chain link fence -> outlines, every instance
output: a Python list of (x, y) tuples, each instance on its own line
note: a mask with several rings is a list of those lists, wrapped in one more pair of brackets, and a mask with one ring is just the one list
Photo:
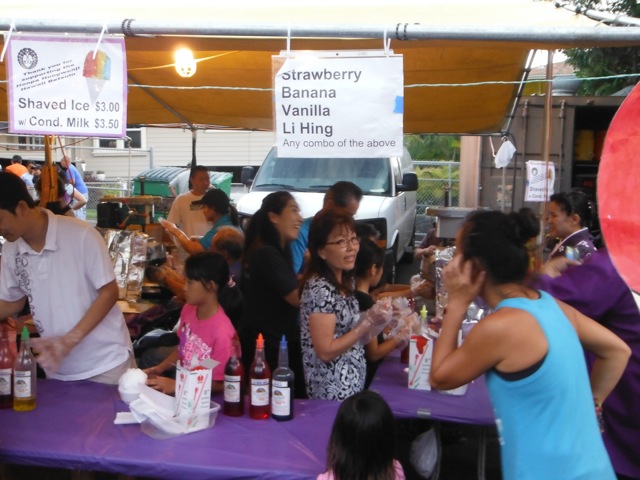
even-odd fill
[(102, 198), (106, 196), (123, 197), (131, 195), (132, 189), (132, 182), (117, 179), (119, 180), (110, 180), (90, 182), (85, 182), (88, 189), (87, 216), (87, 220), (93, 223), (97, 223), (97, 206)]
[[(458, 206), (459, 194), (460, 162), (446, 161), (413, 161), (414, 166), (418, 179), (418, 184), (416, 214), (416, 242), (420, 242), (428, 230), (433, 227), (435, 218), (426, 215), (426, 208), (436, 206)], [(448, 196), (449, 205), (446, 205)]]

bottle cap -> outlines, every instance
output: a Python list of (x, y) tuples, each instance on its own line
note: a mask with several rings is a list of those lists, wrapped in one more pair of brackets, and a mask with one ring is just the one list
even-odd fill
[(287, 343), (285, 335), (283, 335), (281, 339), (280, 346), (281, 350), (283, 348), (287, 348)]
[(427, 312), (426, 307), (427, 306), (423, 305), (420, 312), (421, 318), (423, 320), (425, 320), (427, 316)]
[(23, 326), (22, 335), (21, 334), (22, 342), (23, 342), (27, 343), (29, 339), (29, 334), (28, 330), (26, 326)]
[(259, 334), (256, 343), (256, 348), (264, 348), (264, 339), (262, 334), (260, 332)]

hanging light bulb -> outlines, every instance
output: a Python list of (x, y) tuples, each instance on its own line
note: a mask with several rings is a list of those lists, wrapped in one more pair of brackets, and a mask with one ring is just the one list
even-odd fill
[(176, 51), (175, 54), (175, 67), (178, 74), (183, 77), (190, 77), (194, 75), (196, 71), (196, 62), (193, 56), (193, 53), (188, 49), (184, 48)]

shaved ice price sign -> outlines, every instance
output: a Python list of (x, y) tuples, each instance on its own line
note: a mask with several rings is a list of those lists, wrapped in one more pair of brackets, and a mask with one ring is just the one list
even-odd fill
[(403, 156), (403, 119), (404, 97), (403, 56), (376, 51), (348, 51), (344, 52), (299, 52), (273, 57), (275, 125), (278, 155), (282, 157), (348, 158)]
[(37, 134), (60, 134), (119, 138), (125, 136), (127, 103), (125, 42), (123, 38), (104, 38), (99, 42), (99, 36), (42, 36), (12, 35), (7, 53), (8, 63), (9, 129), (10, 133)]

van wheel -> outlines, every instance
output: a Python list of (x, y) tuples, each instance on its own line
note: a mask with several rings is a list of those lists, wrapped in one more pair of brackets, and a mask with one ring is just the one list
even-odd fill
[(412, 235), (408, 246), (409, 250), (404, 252), (400, 262), (404, 264), (409, 264), (413, 263), (414, 259), (415, 245), (416, 232), (415, 223), (412, 234)]
[(397, 261), (396, 263), (398, 245), (396, 241), (392, 249), (393, 253), (392, 256), (392, 261), (388, 263), (386, 276), (385, 278), (387, 283), (392, 284), (396, 283), (397, 267)]

